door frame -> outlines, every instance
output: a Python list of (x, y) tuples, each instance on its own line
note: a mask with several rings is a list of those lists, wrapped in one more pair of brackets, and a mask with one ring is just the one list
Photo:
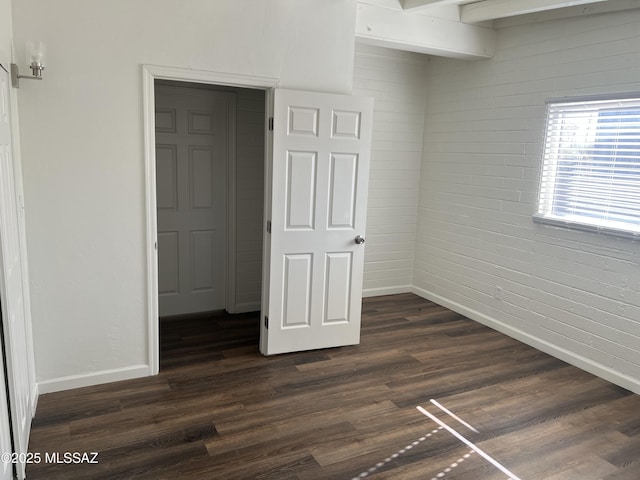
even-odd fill
[[(32, 420), (35, 414), (38, 398), (38, 385), (36, 381), (32, 328), (24, 210), (24, 193), (22, 175), (22, 161), (20, 155), (20, 142), (16, 141), (16, 133), (18, 129), (16, 94), (8, 83), (6, 101), (9, 129), (9, 162), (11, 174), (8, 180), (13, 186), (13, 199), (15, 203), (15, 227), (17, 231), (17, 240), (13, 246), (17, 249), (21, 274), (20, 288), (22, 299), (22, 320), (24, 329), (25, 345), (15, 345), (12, 341), (12, 327), (8, 308), (9, 300), (9, 290), (5, 276), (7, 267), (5, 261), (6, 250), (0, 244), (0, 321), (3, 327), (0, 340), (5, 353), (3, 373), (0, 377), (4, 380), (0, 388), (0, 395), (6, 395), (10, 426), (10, 436), (13, 447), (12, 453), (23, 454), (27, 452)], [(13, 476), (18, 479), (25, 478), (25, 463), (13, 464)], [(27, 403), (25, 410), (26, 432), (20, 426), (22, 420), (18, 405), (25, 399)], [(15, 364), (14, 352), (24, 356), (24, 369)], [(4, 59), (0, 59), (0, 69), (7, 74), (7, 81), (9, 82), (10, 73), (5, 66)], [(26, 382), (26, 397), (20, 390), (20, 382)], [(7, 213), (5, 205), (2, 209), (2, 218)], [(0, 238), (6, 233), (0, 231)]]
[[(143, 112), (146, 207), (146, 239), (147, 267), (146, 271), (147, 289), (147, 313), (148, 363), (150, 376), (159, 373), (159, 331), (158, 284), (156, 194), (155, 118), (155, 80), (164, 80), (257, 89), (265, 90), (265, 126), (272, 112), (273, 92), (279, 83), (279, 79), (267, 77), (241, 75), (174, 67), (151, 65), (142, 65), (143, 99)], [(266, 227), (269, 193), (270, 189), (268, 169), (270, 149), (265, 137), (265, 189), (263, 222)], [(228, 227), (227, 242), (228, 252), (234, 251), (229, 249), (229, 243), (235, 240), (235, 231)], [(231, 273), (230, 267), (227, 271), (227, 285), (231, 274), (235, 277), (235, 272)]]

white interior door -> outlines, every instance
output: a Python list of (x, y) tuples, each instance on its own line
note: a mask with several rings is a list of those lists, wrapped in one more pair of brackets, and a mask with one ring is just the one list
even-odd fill
[(224, 309), (226, 292), (227, 202), (227, 181), (230, 145), (229, 140), (230, 119), (235, 109), (235, 94), (231, 93), (181, 87), (157, 86), (155, 92), (157, 222), (158, 226), (159, 316), (185, 314)]
[[(19, 222), (11, 140), (8, 74), (0, 65), (0, 287), (3, 329), (5, 345), (14, 448), (16, 453), (26, 453), (31, 423), (30, 402), (31, 395), (28, 357), (29, 351), (26, 334), (25, 311), (19, 231)], [(18, 478), (24, 478), (24, 464), (17, 464)], [(4, 433), (1, 441), (6, 442)]]
[(262, 327), (261, 351), (266, 354), (271, 354), (339, 346), (359, 343), (367, 200), (373, 106), (373, 99), (279, 89), (275, 91), (271, 199), (271, 234), (269, 250), (268, 319)]

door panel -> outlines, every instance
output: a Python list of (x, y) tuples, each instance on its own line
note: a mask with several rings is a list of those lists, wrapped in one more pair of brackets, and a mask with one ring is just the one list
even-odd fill
[(220, 167), (216, 163), (216, 153), (214, 148), (197, 146), (189, 148), (190, 166), (190, 173), (191, 209), (210, 209), (214, 207), (214, 199), (215, 193), (213, 190), (215, 182), (216, 169)]
[(158, 234), (158, 263), (163, 266), (163, 271), (159, 278), (159, 294), (164, 295), (178, 295), (179, 291), (180, 263), (179, 258), (178, 231), (166, 231)]
[(178, 196), (177, 185), (177, 150), (176, 145), (156, 145), (156, 152), (157, 189), (157, 207), (159, 211), (171, 211), (176, 212), (178, 207), (177, 200)]
[(283, 306), (283, 319), (282, 324), (284, 329), (301, 327), (310, 325), (311, 300), (311, 287), (313, 258), (313, 254), (288, 254), (283, 257), (285, 262), (284, 269), (284, 296), (282, 300)]
[(181, 87), (157, 86), (155, 90), (156, 114), (156, 177), (158, 234), (159, 302), (160, 316), (175, 315), (225, 309), (227, 201), (227, 180), (228, 176), (230, 113), (235, 107), (235, 93)]
[(303, 229), (310, 230), (314, 228), (315, 224), (315, 197), (316, 175), (316, 152), (292, 152), (288, 152), (286, 194), (286, 199), (287, 219), (286, 228), (290, 230), (297, 229)]
[(354, 241), (357, 235), (365, 236), (366, 209), (373, 105), (372, 99), (286, 90), (275, 90), (272, 174), (271, 209), (272, 234), (267, 244), (269, 249), (268, 326), (262, 329), (261, 351), (266, 354), (271, 354), (359, 343), (364, 247)]
[(333, 154), (331, 157), (331, 171), (328, 224), (327, 228), (332, 229), (354, 229), (356, 191), (358, 178), (357, 176), (358, 156), (354, 154)]
[(325, 313), (323, 323), (329, 323), (348, 322), (350, 317), (349, 309), (350, 305), (350, 287), (352, 280), (351, 275), (353, 256), (351, 252), (342, 252), (340, 253), (327, 253), (326, 260)]
[(192, 282), (192, 292), (214, 292), (216, 287), (215, 283), (216, 257), (216, 234), (215, 230), (209, 230), (207, 231), (197, 231), (191, 232), (192, 248), (191, 262)]
[[(19, 224), (14, 165), (12, 154), (9, 110), (8, 73), (0, 66), (0, 284), (3, 331), (5, 345), (14, 447), (16, 453), (26, 453), (31, 423), (31, 383), (29, 371), (29, 348), (27, 340), (25, 308), (25, 295), (23, 289), (23, 274), (19, 233)], [(24, 464), (17, 464), (18, 478), (24, 478)], [(0, 442), (6, 444), (6, 430), (2, 431)], [(2, 464), (0, 472), (7, 475), (6, 467)], [(4, 409), (4, 402), (0, 402), (0, 407)]]

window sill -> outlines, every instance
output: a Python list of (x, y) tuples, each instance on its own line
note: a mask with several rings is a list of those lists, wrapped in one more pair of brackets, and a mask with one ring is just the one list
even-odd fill
[(640, 231), (636, 232), (608, 227), (595, 225), (562, 219), (547, 217), (540, 214), (534, 214), (532, 218), (534, 223), (582, 231), (630, 239), (636, 241), (640, 240)]

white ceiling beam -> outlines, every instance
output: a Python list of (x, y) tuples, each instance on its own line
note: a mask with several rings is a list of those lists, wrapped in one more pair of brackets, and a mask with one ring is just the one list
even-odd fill
[(454, 20), (434, 17), (385, 8), (358, 2), (357, 7), (356, 32), (356, 39), (362, 43), (390, 48), (453, 58), (478, 59), (492, 57), (494, 52), (495, 34), (494, 29), (481, 26), (465, 24)]
[(570, 0), (566, 1), (552, 0), (486, 0), (462, 6), (461, 7), (461, 21), (465, 23), (475, 23), (484, 21), (521, 15), (574, 6), (606, 1), (608, 0)]
[(431, 7), (436, 6), (446, 5), (457, 4), (461, 2), (461, 0), (400, 0), (403, 10), (408, 11), (413, 11)]
[(549, 21), (567, 18), (583, 17), (593, 15), (638, 9), (639, 5), (638, 0), (617, 0), (614, 2), (602, 2), (565, 8), (557, 10), (550, 10), (521, 16), (504, 18), (497, 21), (494, 26), (498, 28), (502, 28), (518, 26), (538, 22)]

